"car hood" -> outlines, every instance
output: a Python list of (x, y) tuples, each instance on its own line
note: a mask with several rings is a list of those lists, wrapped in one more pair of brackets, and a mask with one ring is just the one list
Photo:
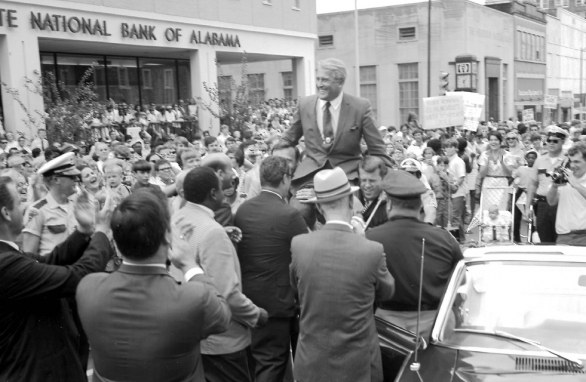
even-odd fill
[(554, 356), (550, 357), (530, 356), (505, 354), (483, 353), (460, 350), (454, 368), (453, 381), (464, 382), (491, 382), (496, 381), (501, 382), (505, 381), (528, 382), (553, 381), (586, 381), (586, 370), (579, 370), (575, 368), (568, 362)]

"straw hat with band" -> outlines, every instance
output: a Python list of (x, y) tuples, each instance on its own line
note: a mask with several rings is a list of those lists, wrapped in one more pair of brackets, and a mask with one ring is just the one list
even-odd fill
[(333, 201), (352, 194), (358, 191), (360, 187), (351, 186), (345, 173), (341, 168), (337, 167), (336, 168), (323, 170), (319, 171), (314, 177), (314, 187), (315, 197), (307, 200), (299, 201), (303, 203), (320, 203)]

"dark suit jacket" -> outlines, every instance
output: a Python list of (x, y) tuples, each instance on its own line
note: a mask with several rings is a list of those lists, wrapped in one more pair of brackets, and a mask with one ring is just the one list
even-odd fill
[(393, 217), (387, 222), (366, 232), (366, 237), (382, 244), (387, 255), (386, 259), (390, 271), (396, 281), (396, 293), (390, 301), (382, 301), (380, 306), (385, 309), (403, 311), (413, 311), (417, 310), (422, 239), (425, 237), (424, 266), (422, 305), (422, 310), (433, 310), (437, 309), (453, 270), (458, 262), (463, 256), (459, 244), (449, 232), (443, 229), (435, 227), (414, 218), (402, 217)]
[(307, 232), (307, 228), (300, 212), (287, 204), (276, 195), (263, 190), (259, 195), (243, 203), (239, 208), (235, 218), (235, 225), (243, 231), (242, 239), (238, 245), (238, 255), (241, 267), (243, 289), (243, 293), (253, 301), (256, 305), (265, 309), (271, 317), (292, 317), (294, 313), (294, 297), (289, 278), (289, 266), (291, 262), (291, 241), (294, 236)]
[(0, 381), (86, 381), (86, 372), (79, 357), (80, 347), (80, 334), (75, 325), (70, 307), (64, 297), (72, 297), (79, 281), (84, 276), (89, 273), (103, 270), (112, 253), (109, 241), (103, 233), (96, 233), (90, 242), (88, 236), (75, 232), (66, 241), (59, 245), (46, 257), (35, 257), (22, 254), (4, 242), (0, 243)]
[(79, 314), (90, 343), (97, 373), (107, 379), (117, 381), (204, 381), (200, 353), (200, 341), (209, 335), (225, 331), (228, 327), (231, 315), (226, 302), (206, 276), (202, 275), (195, 276), (188, 283), (178, 284), (164, 268), (124, 264), (113, 274), (98, 273), (87, 276), (79, 284), (76, 296)]
[(296, 180), (312, 174), (321, 169), (328, 163), (332, 167), (341, 167), (346, 173), (350, 179), (358, 179), (357, 168), (362, 157), (360, 146), (361, 137), (365, 139), (368, 149), (369, 155), (380, 156), (389, 167), (393, 164), (386, 154), (386, 148), (382, 138), (375, 124), (370, 104), (367, 99), (355, 97), (344, 93), (342, 100), (338, 124), (333, 143), (329, 149), (324, 148), (322, 136), (317, 124), (316, 107), (318, 100), (318, 96), (314, 95), (302, 98), (294, 115), (294, 120), (291, 126), (286, 132), (282, 139), (292, 145), (296, 145), (301, 137), (305, 136), (305, 155), (295, 172), (294, 179)]
[(327, 223), (322, 230), (296, 236), (292, 243), (291, 283), (298, 292), (300, 303), (300, 331), (294, 363), (294, 379), (300, 382), (317, 381), (360, 382), (383, 381), (380, 351), (374, 317), (373, 307), (375, 300), (388, 299), (393, 295), (394, 281), (387, 268), (382, 246), (352, 232), (346, 225)]

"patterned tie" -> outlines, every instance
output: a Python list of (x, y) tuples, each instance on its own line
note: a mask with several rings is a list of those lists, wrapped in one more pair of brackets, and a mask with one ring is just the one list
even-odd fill
[(333, 140), (334, 134), (332, 123), (332, 116), (330, 110), (331, 103), (328, 100), (325, 104), (325, 107), (323, 115), (323, 136), (325, 144), (331, 144)]

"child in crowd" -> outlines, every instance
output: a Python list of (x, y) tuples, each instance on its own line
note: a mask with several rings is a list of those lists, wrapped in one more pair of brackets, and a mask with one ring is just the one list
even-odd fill
[(442, 156), (437, 158), (436, 172), (435, 177), (437, 178), (437, 182), (435, 182), (435, 187), (432, 186), (434, 192), (435, 192), (437, 203), (436, 225), (442, 228), (446, 228), (449, 224), (451, 216), (450, 217), (451, 211), (451, 194), (456, 190), (453, 186), (453, 181), (450, 177), (448, 172), (449, 162), (449, 158), (446, 156)]
[(504, 242), (509, 241), (510, 235), (510, 229), (511, 225), (510, 212), (506, 211), (499, 211), (498, 205), (494, 204), (489, 207), (488, 213), (483, 216), (482, 229), (482, 240), (485, 242)]

